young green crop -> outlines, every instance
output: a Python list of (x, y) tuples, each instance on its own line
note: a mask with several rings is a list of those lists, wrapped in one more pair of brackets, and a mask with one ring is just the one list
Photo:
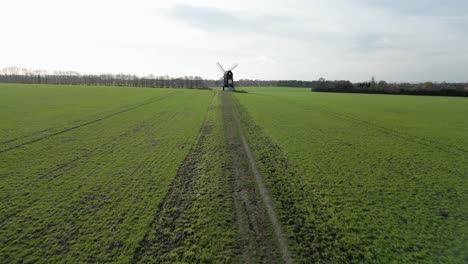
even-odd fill
[(468, 105), (465, 98), (312, 93), (304, 89), (250, 88), (247, 93), (237, 93), (235, 97), (253, 119), (243, 118), (251, 146), (255, 153), (283, 217), (283, 223), (289, 227), (291, 240), (295, 241), (296, 254), (305, 262), (313, 258), (317, 261), (341, 261), (417, 262), (460, 263), (468, 259), (468, 220), (468, 186), (466, 181), (468, 142)]
[(179, 169), (178, 173), (153, 222), (149, 228), (136, 253), (133, 263), (229, 263), (235, 260), (238, 254), (235, 237), (234, 212), (231, 189), (232, 178), (229, 163), (229, 151), (225, 136), (225, 128), (222, 118), (222, 110), (220, 97), (218, 91), (208, 110), (196, 145), (192, 149)]
[(129, 262), (153, 219), (161, 200), (165, 195), (184, 158), (195, 143), (213, 94), (208, 91), (103, 87), (0, 85), (1, 100), (0, 180), (0, 263), (37, 262)]
[[(459, 263), (468, 259), (468, 202), (467, 191), (468, 109), (464, 98), (312, 93), (305, 89), (265, 88), (246, 88), (248, 93), (224, 94), (229, 103), (223, 105), (218, 93), (210, 91), (109, 87), (0, 84), (0, 263), (33, 262), (94, 262), (139, 263), (156, 262), (240, 262), (248, 256), (266, 257), (268, 234), (269, 222), (248, 210), (261, 209), (254, 183), (249, 181), (249, 166), (239, 168), (243, 152), (230, 116), (235, 113), (241, 124), (287, 236), (292, 259), (297, 263), (398, 262), (428, 262)], [(265, 234), (252, 230), (249, 219), (262, 228)]]

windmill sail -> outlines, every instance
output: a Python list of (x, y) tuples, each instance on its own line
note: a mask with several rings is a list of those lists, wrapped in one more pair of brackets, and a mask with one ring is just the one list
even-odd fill
[(224, 69), (219, 62), (217, 62), (217, 66), (218, 68), (222, 73), (223, 75), (225, 72), (225, 70)]
[(235, 63), (227, 70), (230, 71), (231, 71), (235, 69), (238, 65), (239, 64)]
[(218, 80), (216, 82), (217, 85), (220, 81), (224, 80), (224, 76), (223, 76)]

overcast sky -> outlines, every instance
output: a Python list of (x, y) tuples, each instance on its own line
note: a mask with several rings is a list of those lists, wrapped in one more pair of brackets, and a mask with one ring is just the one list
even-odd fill
[(369, 80), (373, 74), (377, 80), (398, 81), (468, 81), (468, 1), (462, 0), (253, 0), (222, 1), (218, 0), (194, 0), (190, 1), (170, 0), (113, 0), (109, 1), (87, 0), (68, 1), (64, 0), (6, 0), (1, 3), (0, 28), (0, 67), (13, 66), (51, 70), (74, 70), (84, 73), (128, 73), (140, 75), (152, 74), (177, 76), (196, 75), (208, 78), (219, 78), (220, 74), (214, 63), (220, 61), (225, 68), (236, 61), (240, 65), (235, 71), (235, 78), (266, 79), (292, 79), (315, 80), (321, 77), (328, 79), (348, 79), (352, 81)]

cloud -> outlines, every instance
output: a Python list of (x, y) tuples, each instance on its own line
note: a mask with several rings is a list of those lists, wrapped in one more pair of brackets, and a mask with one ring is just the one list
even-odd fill
[(354, 38), (354, 49), (356, 52), (360, 52), (365, 53), (372, 52), (391, 47), (391, 42), (389, 38), (388, 34), (379, 33), (373, 32), (369, 32), (367, 33), (363, 33), (357, 34)]
[(274, 14), (263, 14), (257, 13), (253, 15), (246, 12), (242, 13), (238, 13), (230, 12), (224, 9), (200, 6), (182, 5), (176, 5), (171, 11), (170, 16), (174, 19), (190, 27), (209, 33), (214, 33), (229, 37), (232, 42), (234, 38), (241, 37), (248, 35), (259, 35), (276, 39), (278, 41), (292, 41), (296, 40), (301, 41), (307, 44), (315, 43), (327, 47), (343, 47), (340, 49), (353, 49), (357, 52), (370, 52), (385, 48), (388, 44), (388, 38), (381, 33), (375, 32), (354, 32), (350, 31), (346, 32), (321, 30), (315, 26), (310, 26), (311, 22), (305, 18)]
[(386, 9), (399, 14), (404, 15), (442, 16), (446, 16), (461, 15), (465, 14), (468, 9), (468, 1), (452, 0), (365, 0), (364, 3), (366, 5), (378, 8)]
[(219, 1), (215, 0), (169, 1), (135, 0), (106, 0), (100, 1), (84, 0), (80, 2), (79, 11), (56, 0), (45, 0), (38, 4), (31, 3), (25, 6), (17, 1), (6, 1), (3, 7), (5, 15), (0, 16), (0, 33), (10, 41), (0, 43), (1, 66), (22, 65), (33, 68), (73, 69), (85, 72), (127, 72), (140, 74), (201, 75), (205, 77), (216, 78), (218, 73), (214, 64), (218, 60), (227, 63), (238, 62), (242, 65), (235, 71), (238, 78), (267, 79), (316, 79), (320, 77), (356, 80), (364, 80), (373, 76), (390, 81), (467, 80), (465, 67), (468, 62), (468, 20), (468, 1), (452, 0), (255, 0)]
[(226, 30), (230, 31), (237, 30), (242, 23), (238, 18), (231, 14), (227, 12), (220, 9), (214, 8), (204, 7), (200, 7), (185, 5), (177, 5), (172, 9), (171, 16), (177, 20), (181, 21), (190, 26), (200, 29), (208, 31), (213, 31), (222, 32)]
[(200, 6), (184, 5), (176, 5), (170, 14), (171, 17), (190, 26), (201, 30), (210, 32), (229, 33), (236, 32), (245, 34), (246, 33), (259, 33), (277, 35), (282, 35), (285, 33), (284, 29), (294, 23), (294, 19), (290, 17), (281, 15), (259, 15), (239, 14), (218, 8)]
[[(201, 5), (174, 5), (169, 14), (170, 18), (188, 29), (204, 33), (211, 43), (229, 42), (229, 48), (216, 48), (217, 53), (234, 55), (226, 60), (242, 62), (241, 72), (268, 79), (267, 75), (286, 76), (307, 76), (307, 72), (311, 72), (310, 79), (320, 76), (358, 80), (377, 74), (388, 80), (400, 80), (394, 76), (402, 76), (407, 80), (427, 79), (431, 75), (440, 80), (445, 73), (441, 72), (439, 65), (443, 64), (453, 69), (462, 62), (466, 60), (466, 56), (454, 51), (468, 50), (461, 45), (467, 37), (463, 30), (467, 24), (464, 16), (446, 11), (444, 15), (429, 16), (431, 8), (424, 6), (425, 10), (417, 10), (416, 6), (422, 8), (422, 3), (399, 6), (389, 1), (374, 1), (367, 3), (367, 0), (341, 1), (336, 0), (334, 4), (339, 4), (340, 8), (333, 7), (325, 1), (301, 2), (301, 7), (296, 9), (295, 13), (269, 9), (254, 12), (244, 6), (244, 10), (233, 11), (227, 7), (209, 7)], [(438, 5), (437, 1), (429, 0), (429, 5), (433, 8)], [(461, 70), (449, 76), (462, 78)], [(206, 46), (208, 54), (214, 47)], [(255, 69), (261, 65), (262, 71)], [(446, 60), (458, 57), (458, 60)]]

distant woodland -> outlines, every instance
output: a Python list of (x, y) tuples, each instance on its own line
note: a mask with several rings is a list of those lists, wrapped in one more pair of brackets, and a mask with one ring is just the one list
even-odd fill
[(101, 74), (97, 75), (89, 74), (82, 74), (72, 71), (58, 71), (50, 72), (42, 70), (32, 70), (16, 67), (8, 67), (2, 69), (0, 73), (0, 82), (5, 83), (47, 84), (76, 85), (91, 85), (114, 86), (147, 87), (180, 88), (193, 88), (198, 89), (207, 87), (201, 77), (195, 76), (173, 77), (166, 75), (162, 76), (148, 75), (143, 77), (127, 74)]
[(376, 82), (373, 77), (370, 82), (356, 83), (352, 83), (349, 81), (344, 80), (336, 81), (330, 81), (322, 78), (317, 81), (311, 82), (311, 91), (326, 92), (351, 93), (389, 94), (427, 95), (448, 96), (468, 96), (468, 83), (449, 83), (445, 82), (437, 83), (430, 82), (418, 83), (388, 83), (384, 81)]
[[(146, 76), (140, 77), (136, 75), (124, 74), (82, 74), (72, 71), (58, 71), (50, 72), (42, 70), (32, 70), (16, 67), (5, 67), (0, 72), (0, 83), (7, 83), (50, 84), (73, 85), (93, 85), (116, 86), (147, 87), (178, 88), (204, 89), (221, 85), (220, 81), (205, 79), (198, 76), (171, 77), (167, 75), (162, 76), (158, 76), (151, 74)], [(321, 78), (316, 81), (284, 80), (257, 80), (241, 79), (235, 81), (236, 86), (262, 87), (277, 86), (281, 87), (308, 88), (312, 91), (321, 92), (352, 93), (389, 94), (426, 95), (449, 96), (468, 96), (468, 83), (451, 83), (445, 82), (435, 83), (430, 81), (422, 83), (388, 83), (384, 81), (375, 81), (373, 77), (369, 82), (353, 83), (346, 80), (328, 80)]]

